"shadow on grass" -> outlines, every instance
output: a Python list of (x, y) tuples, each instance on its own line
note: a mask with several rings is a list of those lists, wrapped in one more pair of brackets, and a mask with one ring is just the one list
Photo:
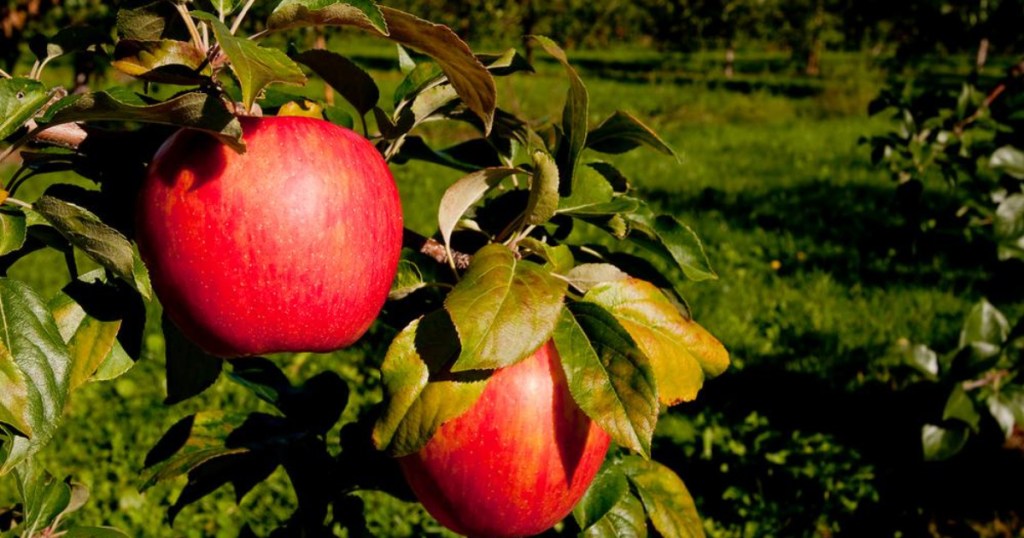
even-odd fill
[[(662, 211), (687, 215), (688, 220), (697, 221), (702, 213), (717, 213), (710, 221), (727, 223), (733, 228), (791, 237), (798, 252), (789, 252), (790, 244), (776, 241), (763, 245), (769, 254), (784, 260), (800, 255), (801, 263), (782, 263), (781, 274), (818, 271), (827, 273), (838, 281), (850, 286), (874, 286), (937, 287), (964, 292), (967, 296), (996, 295), (1010, 301), (1024, 299), (1024, 280), (1019, 278), (1021, 265), (1015, 262), (997, 263), (993, 244), (981, 237), (971, 241), (963, 234), (964, 227), (954, 216), (958, 205), (951, 193), (930, 191), (924, 193), (922, 206), (915, 202), (916, 193), (897, 192), (896, 186), (842, 185), (819, 181), (777, 189), (754, 190), (736, 193), (710, 188), (688, 199), (664, 190), (647, 191), (644, 196), (658, 201)], [(922, 224), (934, 220), (934, 227), (922, 233)]]

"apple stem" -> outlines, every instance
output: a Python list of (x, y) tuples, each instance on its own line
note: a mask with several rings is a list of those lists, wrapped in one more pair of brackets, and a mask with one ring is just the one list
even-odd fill
[(3, 198), (3, 203), (12, 205), (26, 209), (31, 209), (33, 208), (32, 204), (23, 201), (18, 199), (14, 198), (8, 196), (8, 197)]

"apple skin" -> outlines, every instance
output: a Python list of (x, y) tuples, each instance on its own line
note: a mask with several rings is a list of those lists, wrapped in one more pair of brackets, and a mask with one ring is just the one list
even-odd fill
[(458, 533), (474, 537), (509, 537), (534, 535), (545, 531), (567, 516), (589, 486), (604, 461), (610, 442), (609, 436), (580, 410), (570, 394), (555, 346), (549, 341), (528, 358), (510, 367), (496, 371), (479, 399), (468, 412), (442, 425), (421, 452), (398, 458), (407, 481), (419, 500), (440, 523)]
[(171, 319), (189, 339), (211, 354), (228, 357), (299, 351), (326, 352), (353, 344), (369, 327), (383, 305), (396, 272), (402, 241), (402, 212), (397, 189), (387, 165), (372, 144), (352, 131), (321, 120), (298, 117), (240, 118), (247, 151), (241, 155), (202, 132), (180, 130), (165, 142), (152, 160), (139, 195), (136, 216), (136, 238), (156, 293)]

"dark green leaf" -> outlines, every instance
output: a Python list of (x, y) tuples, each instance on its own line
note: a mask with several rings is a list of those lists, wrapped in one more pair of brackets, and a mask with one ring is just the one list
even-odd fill
[(585, 293), (597, 285), (608, 282), (619, 281), (629, 278), (630, 276), (612, 264), (606, 264), (589, 263), (579, 265), (573, 268), (565, 275), (572, 286)]
[(646, 356), (639, 350), (629, 334), (612, 315), (599, 306), (591, 303), (573, 303), (563, 311), (553, 336), (573, 398), (584, 412), (604, 429), (619, 444), (649, 458), (651, 441), (659, 410), (657, 392), (653, 372)]
[(102, 222), (96, 215), (81, 207), (50, 196), (42, 196), (33, 205), (33, 209), (42, 216), (72, 244), (115, 275), (143, 293), (148, 292), (147, 288), (137, 286), (135, 259), (132, 246), (121, 233)]
[(559, 204), (558, 187), (559, 181), (558, 168), (552, 157), (543, 151), (536, 151), (533, 156), (534, 166), (529, 199), (526, 212), (525, 223), (531, 225), (537, 225), (542, 224), (554, 216)]
[(581, 538), (646, 538), (648, 534), (646, 519), (642, 502), (630, 493), (620, 499), (602, 518), (583, 530), (580, 534)]
[(324, 50), (313, 49), (294, 56), (295, 60), (309, 67), (329, 85), (341, 94), (356, 110), (361, 115), (365, 115), (375, 107), (379, 99), (379, 91), (372, 77), (365, 71), (348, 59), (338, 54)]
[(21, 248), (25, 241), (27, 228), (25, 215), (20, 210), (6, 207), (0, 207), (0, 256), (8, 254)]
[(968, 395), (961, 384), (957, 384), (951, 392), (946, 402), (943, 414), (943, 420), (958, 420), (964, 422), (974, 431), (978, 432), (979, 422), (981, 417), (972, 400)]
[(647, 145), (667, 155), (678, 158), (674, 150), (669, 146), (652, 130), (635, 117), (623, 111), (617, 111), (586, 136), (586, 144), (588, 148), (604, 153), (618, 154), (627, 152), (643, 144)]
[(445, 305), (457, 330), (463, 348), (452, 368), (453, 372), (483, 369), (493, 369), (509, 366), (530, 355), (550, 338), (558, 319), (566, 289), (566, 283), (541, 266), (526, 260), (518, 260), (512, 251), (503, 245), (491, 244), (477, 251), (466, 274), (446, 298)]
[(72, 500), (71, 486), (57, 479), (40, 466), (34, 459), (29, 459), (15, 469), (18, 489), (24, 506), (24, 518), (19, 527), (27, 537), (35, 533), (44, 534), (44, 529), (51, 528), (55, 519), (67, 509)]
[(1024, 261), (1024, 194), (1017, 193), (1009, 196), (1000, 203), (996, 210), (993, 225), (993, 229), (998, 246), (998, 255), (1000, 260), (1006, 260), (1014, 258)]
[(220, 374), (223, 366), (223, 361), (206, 353), (182, 335), (179, 329), (165, 315), (162, 324), (166, 348), (167, 397), (164, 404), (170, 405), (183, 401), (202, 392), (216, 381)]
[(1024, 180), (1024, 151), (1011, 146), (1003, 146), (995, 151), (991, 156), (989, 164), (991, 168), (1007, 174), (1015, 178)]
[(300, 67), (281, 50), (259, 46), (256, 42), (245, 38), (233, 36), (227, 26), (209, 13), (193, 12), (194, 16), (209, 23), (221, 49), (230, 61), (230, 68), (238, 79), (242, 95), (242, 102), (246, 110), (250, 110), (260, 92), (267, 86), (275, 82), (297, 85), (305, 85), (306, 78)]
[(445, 191), (438, 208), (438, 215), (439, 229), (446, 245), (450, 245), (450, 239), (455, 226), (469, 208), (478, 201), (490, 190), (496, 186), (505, 178), (518, 172), (515, 168), (487, 168), (470, 174), (462, 178), (453, 184)]
[(180, 22), (180, 16), (171, 2), (159, 0), (133, 9), (123, 8), (118, 10), (116, 28), (119, 35), (124, 39), (147, 40), (171, 39), (175, 38), (188, 39), (188, 33)]
[(947, 429), (936, 425), (926, 424), (922, 429), (922, 439), (924, 458), (928, 461), (939, 461), (948, 459), (958, 453), (966, 443), (970, 432), (966, 426)]
[(204, 463), (215, 458), (246, 452), (246, 448), (240, 447), (230, 448), (224, 445), (228, 436), (244, 422), (245, 417), (241, 415), (227, 414), (222, 411), (203, 411), (183, 419), (167, 430), (164, 436), (147, 455), (144, 466), (149, 470), (148, 477), (139, 488), (142, 492), (160, 482), (187, 474)]
[(558, 60), (564, 67), (570, 83), (562, 118), (562, 131), (564, 138), (558, 147), (556, 158), (562, 183), (561, 189), (563, 194), (569, 194), (575, 187), (575, 171), (579, 157), (586, 144), (588, 125), (588, 94), (581, 78), (569, 62), (563, 50), (552, 40), (543, 36), (531, 36), (549, 54)]
[(84, 121), (133, 121), (173, 125), (208, 132), (237, 151), (244, 151), (244, 145), (241, 140), (242, 131), (238, 119), (229, 112), (219, 97), (201, 92), (189, 92), (154, 105), (143, 105), (127, 103), (108, 92), (70, 95), (49, 108), (40, 122), (49, 126), (64, 123)]
[(177, 40), (153, 40), (147, 41), (123, 39), (116, 44), (112, 65), (121, 72), (140, 79), (153, 82), (188, 85), (199, 84), (209, 79), (210, 70), (204, 53), (191, 43)]
[(30, 119), (38, 113), (48, 102), (50, 95), (45, 86), (38, 81), (26, 78), (0, 78), (0, 140), (5, 139), (19, 129)]
[(385, 36), (389, 34), (388, 26), (380, 7), (373, 0), (284, 0), (275, 8), (268, 21), (268, 28), (281, 29), (304, 26), (343, 25), (355, 25), (352, 20), (360, 20)]
[(685, 318), (671, 301), (654, 285), (639, 279), (629, 278), (599, 284), (586, 293), (584, 300), (598, 304), (611, 313), (630, 335), (649, 360), (655, 376), (660, 401), (668, 406), (693, 400), (702, 386), (705, 375), (714, 377), (725, 371), (729, 363), (728, 353), (718, 340), (693, 320)]
[(38, 34), (35, 39), (31, 39), (29, 43), (30, 48), (40, 61), (47, 61), (57, 57), (77, 51), (96, 50), (97, 46), (110, 41), (108, 33), (97, 27), (88, 25), (79, 25), (64, 27), (48, 39)]
[(632, 229), (641, 233), (645, 237), (635, 237), (631, 232), (630, 239), (654, 254), (667, 254), (690, 280), (699, 281), (718, 278), (711, 267), (702, 243), (694, 231), (671, 215), (655, 215), (645, 207), (640, 210), (625, 217)]
[[(628, 481), (617, 465), (611, 465), (606, 463), (601, 469), (580, 500), (573, 509), (573, 516), (579, 527), (584, 530), (595, 524), (607, 514), (626, 496), (630, 494)], [(641, 511), (641, 521), (643, 521), (643, 515)]]
[[(450, 28), (423, 20), (402, 11), (377, 5), (387, 26), (386, 34), (379, 24), (373, 24), (364, 11), (343, 3), (294, 0), (280, 5), (267, 23), (272, 30), (311, 24), (353, 26), (384, 35), (393, 41), (429, 55), (437, 62), (464, 103), (483, 121), (485, 132), (489, 132), (493, 121), (496, 104), (496, 86), (490, 73), (474, 55), (468, 46)], [(309, 9), (310, 4), (324, 5), (319, 9)]]
[(384, 387), (386, 407), (373, 429), (373, 441), (378, 449), (387, 449), (396, 456), (411, 454), (423, 448), (436, 431), (444, 422), (457, 417), (470, 409), (482, 393), (486, 385), (486, 376), (449, 373), (446, 367), (458, 353), (458, 338), (445, 311), (437, 311), (413, 322), (396, 337), (389, 348), (381, 368), (381, 374)]
[(671, 469), (655, 461), (649, 461), (633, 456), (627, 456), (622, 463), (623, 470), (639, 494), (649, 518), (660, 535), (666, 538), (703, 538), (705, 534), (693, 498), (683, 482)]
[(28, 440), (15, 450), (16, 454), (4, 462), (0, 457), (0, 475), (6, 474), (15, 465), (48, 442), (62, 419), (64, 407), (68, 395), (71, 372), (68, 352), (57, 326), (43, 300), (26, 284), (6, 278), (0, 278), (0, 388), (0, 421), (13, 427)]

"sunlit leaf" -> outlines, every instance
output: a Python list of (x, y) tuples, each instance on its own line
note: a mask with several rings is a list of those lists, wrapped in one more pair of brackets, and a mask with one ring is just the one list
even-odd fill
[(146, 81), (188, 85), (198, 84), (209, 78), (209, 70), (205, 54), (192, 43), (174, 40), (151, 40), (147, 41), (123, 39), (116, 44), (112, 66), (122, 72)]
[(70, 390), (74, 390), (88, 381), (101, 365), (115, 353), (117, 335), (121, 325), (121, 319), (100, 320), (86, 313), (85, 309), (66, 294), (60, 293), (50, 300), (49, 307), (63, 339), (67, 345), (71, 360), (71, 369)]
[(71, 372), (68, 350), (52, 317), (43, 300), (26, 284), (6, 278), (0, 278), (0, 388), (0, 422), (10, 425), (28, 439), (5, 463), (0, 457), (0, 475), (6, 474), (14, 466), (48, 442), (62, 419), (64, 407), (68, 395)]
[(0, 140), (5, 139), (20, 128), (46, 105), (50, 96), (46, 88), (41, 82), (26, 78), (0, 78)]
[(1007, 260), (1013, 258), (1024, 260), (1024, 194), (1016, 193), (1005, 198), (996, 209), (993, 225), (993, 230), (998, 246), (998, 256), (1000, 260)]
[(588, 125), (589, 98), (585, 85), (574, 68), (570, 64), (564, 51), (552, 39), (542, 36), (531, 36), (549, 54), (562, 64), (568, 76), (570, 85), (563, 111), (561, 127), (564, 139), (558, 148), (556, 158), (562, 182), (561, 191), (565, 195), (575, 188), (575, 171), (579, 157), (586, 144)]
[(411, 261), (403, 259), (399, 261), (397, 272), (388, 295), (388, 300), (398, 300), (404, 298), (427, 285), (419, 268)]
[(26, 238), (27, 227), (24, 213), (17, 209), (6, 207), (0, 207), (0, 256), (8, 254), (21, 248)]
[(58, 231), (73, 245), (125, 282), (147, 295), (149, 290), (144, 286), (140, 287), (136, 274), (136, 263), (132, 245), (120, 232), (105, 224), (95, 215), (86, 209), (50, 196), (42, 196), (33, 205), (33, 209)]
[(355, 24), (351, 21), (361, 19), (381, 34), (385, 35), (389, 33), (388, 26), (380, 7), (373, 0), (284, 0), (275, 8), (268, 21), (268, 27), (275, 29), (281, 29), (304, 26), (341, 25)]
[(922, 429), (922, 442), (925, 461), (938, 461), (948, 459), (958, 453), (966, 443), (969, 435), (968, 427), (945, 428), (927, 423)]
[(530, 355), (549, 339), (555, 327), (567, 285), (540, 265), (524, 260), (517, 260), (515, 255), (503, 245), (491, 244), (477, 251), (466, 274), (446, 298), (445, 305), (457, 330), (462, 349), (451, 370), (455, 372), (483, 369), (493, 369), (509, 366)]
[(442, 424), (468, 411), (485, 389), (487, 376), (479, 373), (453, 374), (447, 372), (447, 366), (458, 353), (458, 338), (445, 311), (437, 311), (411, 323), (393, 341), (380, 368), (384, 387), (386, 407), (373, 430), (373, 440), (378, 449), (387, 449), (395, 456), (410, 454), (421, 450)]
[(581, 291), (586, 292), (598, 285), (603, 283), (624, 280), (630, 276), (612, 264), (608, 264), (588, 263), (589, 264), (582, 264), (572, 268), (565, 276), (569, 280), (570, 284)]
[(1024, 151), (1011, 146), (1003, 146), (996, 150), (992, 155), (989, 162), (989, 166), (994, 169), (1001, 171), (1017, 179), (1024, 179)]
[(1004, 315), (994, 306), (984, 298), (972, 307), (961, 330), (959, 341), (960, 347), (965, 347), (972, 344), (981, 343), (997, 348), (1005, 342), (1009, 334), (1010, 326)]
[(649, 457), (651, 441), (659, 410), (654, 374), (646, 357), (637, 347), (631, 337), (612, 315), (599, 306), (591, 303), (572, 303), (570, 308), (564, 309), (553, 336), (573, 398), (583, 411), (606, 431), (616, 443)]
[(972, 400), (968, 395), (961, 384), (957, 384), (951, 392), (946, 402), (943, 413), (943, 420), (959, 420), (967, 424), (974, 431), (977, 433), (981, 417)]
[(626, 112), (617, 111), (586, 136), (586, 144), (588, 148), (604, 153), (616, 154), (628, 152), (642, 145), (647, 145), (669, 156), (677, 157), (675, 151), (651, 129), (645, 125), (637, 118)]
[(642, 459), (634, 456), (628, 456), (623, 459), (622, 467), (629, 480), (638, 492), (651, 522), (660, 535), (666, 538), (703, 538), (705, 534), (693, 498), (682, 480), (669, 468), (655, 461)]
[(26, 531), (33, 528), (37, 533), (51, 526), (56, 518), (66, 510), (72, 501), (72, 491), (70, 485), (54, 477), (37, 462), (31, 458), (15, 469), (15, 473), (19, 493), (24, 505), (24, 518), (19, 527)]
[(558, 187), (559, 181), (558, 168), (552, 157), (545, 152), (537, 151), (533, 155), (534, 166), (529, 199), (526, 212), (525, 223), (532, 225), (542, 224), (554, 216), (559, 204)]
[(905, 357), (908, 364), (922, 373), (930, 379), (937, 379), (939, 368), (939, 362), (937, 353), (924, 344), (918, 344), (910, 347), (907, 351)]
[(991, 395), (986, 400), (987, 407), (991, 415), (996, 421), (1007, 439), (1011, 437), (1017, 425), (1024, 425), (1024, 391), (1018, 387), (1011, 387)]
[(300, 67), (280, 49), (264, 47), (249, 39), (233, 36), (227, 26), (211, 14), (200, 12), (193, 12), (194, 16), (209, 23), (221, 49), (230, 61), (230, 68), (237, 78), (241, 88), (242, 102), (246, 110), (250, 110), (258, 95), (266, 86), (276, 82), (297, 85), (304, 85), (307, 80)]
[(505, 178), (518, 172), (515, 168), (487, 168), (472, 173), (462, 178), (453, 184), (445, 191), (438, 208), (438, 217), (439, 229), (446, 245), (450, 245), (450, 239), (455, 226), (469, 208), (481, 199), (487, 192), (495, 187)]

